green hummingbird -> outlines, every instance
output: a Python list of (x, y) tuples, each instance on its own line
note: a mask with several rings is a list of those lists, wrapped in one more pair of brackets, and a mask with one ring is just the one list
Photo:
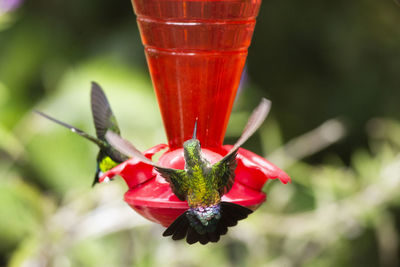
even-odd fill
[(197, 120), (196, 120), (192, 138), (183, 143), (183, 147), (185, 163), (185, 170), (168, 168), (158, 165), (147, 158), (136, 148), (128, 141), (123, 139), (118, 135), (111, 131), (107, 131), (106, 138), (111, 145), (122, 153), (131, 157), (135, 157), (146, 163), (151, 165), (168, 181), (173, 192), (181, 201), (187, 201), (189, 209), (181, 215), (164, 231), (163, 236), (172, 236), (172, 240), (179, 240), (186, 237), (187, 243), (192, 244), (198, 242), (205, 245), (209, 242), (219, 242), (220, 236), (227, 233), (228, 227), (236, 225), (238, 221), (247, 217), (253, 211), (238, 204), (221, 201), (221, 197), (229, 191), (234, 183), (235, 171), (237, 164), (236, 158), (239, 147), (256, 131), (265, 119), (270, 109), (270, 101), (263, 98), (258, 107), (253, 111), (241, 136), (229, 152), (218, 162), (212, 165), (202, 154), (199, 140), (196, 138)]
[(99, 146), (100, 150), (97, 157), (97, 163), (95, 177), (92, 186), (96, 184), (103, 173), (111, 169), (129, 158), (116, 150), (109, 144), (105, 138), (106, 133), (109, 129), (119, 135), (120, 131), (115, 117), (112, 111), (109, 103), (101, 87), (96, 83), (92, 81), (91, 94), (91, 108), (97, 137), (92, 136), (81, 130), (66, 123), (60, 121), (39, 111), (34, 111), (38, 114), (52, 121), (69, 129), (73, 132), (91, 141)]

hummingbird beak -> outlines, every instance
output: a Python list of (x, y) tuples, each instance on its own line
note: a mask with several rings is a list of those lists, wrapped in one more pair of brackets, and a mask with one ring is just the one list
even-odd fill
[(197, 126), (197, 122), (198, 118), (197, 117), (195, 123), (194, 128), (193, 135), (192, 139), (196, 139)]

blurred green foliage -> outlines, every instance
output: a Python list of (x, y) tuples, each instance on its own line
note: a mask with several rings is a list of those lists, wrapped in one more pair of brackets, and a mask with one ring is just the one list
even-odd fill
[(105, 89), (125, 137), (134, 141), (141, 150), (166, 141), (130, 1), (50, 1), (39, 0), (24, 2), (19, 9), (0, 17), (0, 265), (23, 266), (202, 266), (206, 263), (211, 266), (399, 266), (400, 188), (400, 112), (398, 102), (400, 98), (400, 55), (398, 51), (400, 43), (400, 9), (392, 1), (265, 1), (262, 6), (248, 60), (248, 75), (250, 80), (239, 97), (228, 128), (226, 143), (232, 142), (239, 135), (250, 110), (263, 95), (273, 100), (272, 115), (256, 136), (246, 144), (247, 148), (263, 155), (286, 170), (293, 178), (293, 184), (283, 186), (277, 182), (267, 183), (268, 201), (254, 214), (234, 228), (218, 244), (190, 246), (161, 237), (162, 227), (148, 222), (132, 211), (121, 199), (126, 186), (119, 181), (90, 188), (95, 168), (96, 148), (85, 140), (33, 114), (32, 110), (39, 109), (93, 134), (89, 104), (89, 87), (92, 80), (99, 82)]

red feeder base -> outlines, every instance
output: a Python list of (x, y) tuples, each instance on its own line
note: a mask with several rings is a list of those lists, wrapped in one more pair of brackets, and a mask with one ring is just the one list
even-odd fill
[[(112, 177), (116, 175), (121, 175), (125, 180), (130, 189), (125, 193), (125, 201), (136, 211), (144, 217), (163, 226), (168, 226), (181, 214), (188, 209), (187, 201), (180, 201), (173, 193), (168, 183), (149, 165), (143, 163), (135, 159), (130, 159), (104, 174), (100, 181), (102, 182), (107, 177)], [(238, 164), (236, 171), (235, 183), (230, 191), (222, 197), (222, 201), (233, 202), (254, 210), (260, 206), (265, 200), (266, 196), (261, 190), (265, 182), (269, 179), (279, 179), (285, 184), (290, 181), (289, 176), (277, 167), (263, 158), (247, 150), (240, 148), (237, 155)], [(168, 151), (160, 157), (159, 164), (166, 167), (180, 169), (184, 168), (183, 148)], [(212, 163), (217, 162), (230, 150), (231, 146), (227, 145), (220, 148), (220, 154), (207, 149), (202, 149), (204, 156)], [(145, 152), (145, 154), (149, 159), (157, 152), (166, 147), (166, 145), (159, 145)]]

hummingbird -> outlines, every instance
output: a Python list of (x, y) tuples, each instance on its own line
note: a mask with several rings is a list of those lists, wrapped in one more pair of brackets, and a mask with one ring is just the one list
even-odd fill
[(102, 174), (128, 159), (128, 157), (115, 150), (107, 141), (105, 137), (107, 131), (110, 130), (119, 135), (120, 131), (115, 117), (105, 94), (102, 89), (96, 82), (92, 82), (91, 91), (91, 107), (97, 138), (77, 128), (56, 119), (39, 111), (34, 111), (38, 114), (52, 121), (69, 129), (73, 132), (91, 141), (99, 146), (100, 150), (97, 157), (97, 162), (96, 171), (92, 185), (93, 186), (97, 183)]
[(245, 219), (253, 211), (245, 207), (234, 203), (221, 201), (221, 197), (229, 191), (234, 183), (235, 171), (237, 164), (236, 156), (239, 148), (259, 127), (268, 115), (271, 105), (269, 100), (263, 98), (258, 106), (253, 112), (249, 119), (241, 136), (228, 153), (219, 161), (212, 165), (202, 154), (200, 142), (196, 137), (197, 125), (196, 119), (192, 138), (184, 142), (183, 147), (185, 166), (183, 170), (163, 167), (147, 158), (133, 145), (128, 141), (122, 138), (117, 134), (109, 130), (106, 134), (106, 138), (111, 145), (122, 153), (131, 157), (135, 157), (145, 163), (152, 165), (158, 173), (168, 181), (173, 192), (181, 201), (187, 201), (189, 209), (172, 222), (167, 229), (163, 232), (163, 236), (172, 236), (172, 240), (178, 240), (186, 238), (186, 242), (190, 244), (198, 242), (205, 245), (209, 242), (219, 242), (220, 236), (227, 233), (228, 227), (235, 226), (239, 220)]

